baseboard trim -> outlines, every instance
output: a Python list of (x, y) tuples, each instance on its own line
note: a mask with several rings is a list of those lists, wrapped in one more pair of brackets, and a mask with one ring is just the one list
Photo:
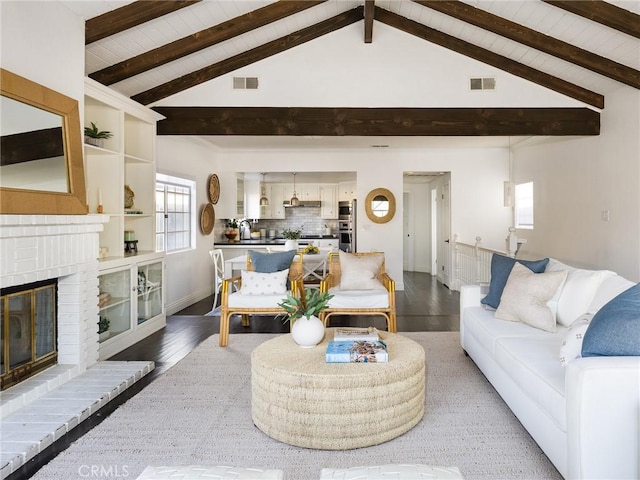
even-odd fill
[(201, 291), (195, 292), (188, 296), (166, 305), (166, 315), (172, 315), (184, 309), (213, 294), (213, 292), (209, 290), (199, 290)]

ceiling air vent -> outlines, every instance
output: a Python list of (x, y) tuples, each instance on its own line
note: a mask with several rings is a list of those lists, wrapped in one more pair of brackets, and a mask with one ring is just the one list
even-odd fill
[(258, 77), (233, 77), (233, 89), (258, 89)]
[(495, 78), (491, 77), (485, 78), (470, 78), (470, 90), (495, 90), (496, 82)]

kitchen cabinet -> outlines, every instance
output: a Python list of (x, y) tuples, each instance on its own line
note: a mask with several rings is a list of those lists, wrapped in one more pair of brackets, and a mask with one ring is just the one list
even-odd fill
[(283, 203), (287, 194), (286, 185), (282, 184), (271, 184), (268, 189), (269, 193), (269, 205), (271, 210), (269, 218), (274, 219), (285, 219), (285, 209)]
[(166, 325), (166, 316), (164, 304), (164, 253), (159, 253), (133, 264), (124, 260), (112, 261), (112, 266), (99, 271), (99, 294), (98, 298), (99, 314), (99, 322), (109, 324), (105, 332), (99, 334), (99, 359), (104, 360), (125, 349)]
[(304, 201), (318, 201), (321, 199), (320, 194), (320, 186), (316, 184), (303, 184), (301, 185), (297, 185), (298, 191), (298, 196), (299, 200)]
[(320, 217), (324, 219), (338, 219), (338, 187), (335, 185), (322, 185), (320, 188), (320, 201), (321, 199)]
[(339, 195), (339, 201), (350, 201), (357, 198), (356, 182), (342, 182), (338, 184), (339, 192), (338, 197)]
[(236, 178), (236, 218), (245, 218), (245, 208), (244, 185), (244, 180), (241, 178)]

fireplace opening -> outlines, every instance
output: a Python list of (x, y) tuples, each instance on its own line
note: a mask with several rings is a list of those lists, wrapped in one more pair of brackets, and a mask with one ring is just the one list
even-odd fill
[(57, 316), (56, 312), (57, 298), (57, 280), (53, 279), (40, 282), (8, 288), (0, 290), (1, 327), (0, 331), (1, 341), (0, 363), (0, 390), (4, 390), (57, 363)]

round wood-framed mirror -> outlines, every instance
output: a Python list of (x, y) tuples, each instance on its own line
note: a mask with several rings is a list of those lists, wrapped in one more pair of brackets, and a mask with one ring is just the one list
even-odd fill
[(392, 192), (384, 188), (378, 188), (369, 192), (365, 201), (365, 210), (368, 218), (375, 223), (385, 223), (390, 221), (395, 214), (396, 206), (396, 201)]

